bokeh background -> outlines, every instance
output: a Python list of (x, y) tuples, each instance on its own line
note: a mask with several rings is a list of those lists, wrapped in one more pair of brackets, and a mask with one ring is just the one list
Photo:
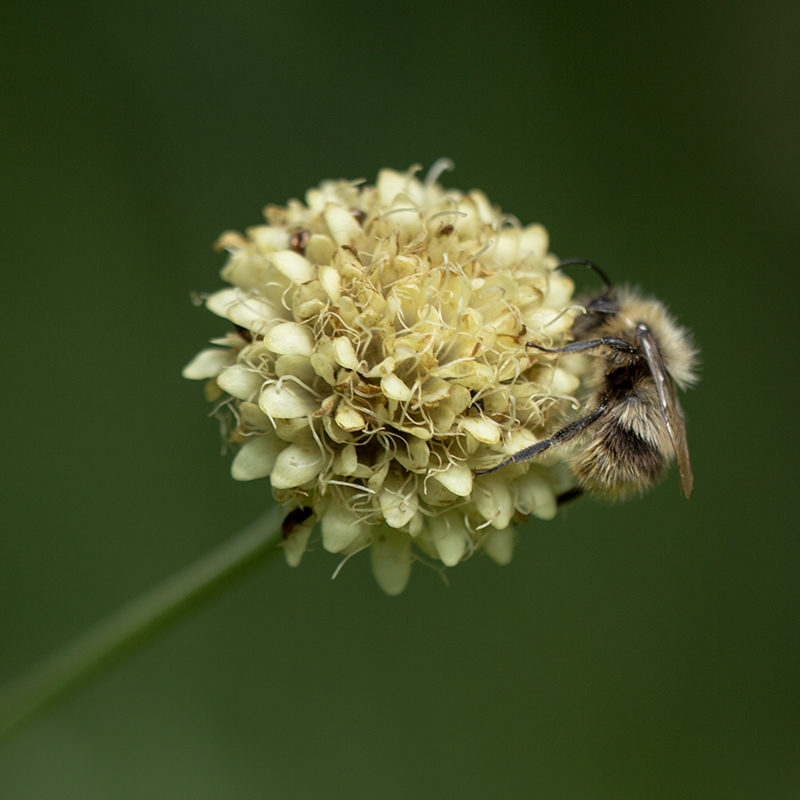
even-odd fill
[(374, 178), (379, 168), (454, 159), (446, 185), (482, 189), (507, 212), (547, 225), (556, 254), (594, 258), (618, 281), (637, 282), (667, 302), (703, 347), (703, 381), (684, 399), (697, 484), (692, 502), (681, 499), (676, 474), (643, 500), (615, 506), (582, 499), (554, 521), (524, 527), (514, 561), (503, 569), (481, 556), (448, 572), (449, 584), (418, 565), (405, 595), (392, 599), (377, 590), (364, 555), (329, 580), (339, 560), (317, 547), (296, 571), (276, 560), (22, 732), (0, 752), (0, 797), (21, 798), (538, 798), (794, 798), (800, 796), (800, 650), (797, 500), (797, 329), (800, 186), (799, 7), (789, 2), (345, 4), (320, 1), (77, 2), (18, 4), (2, 23), (2, 201), (3, 523), (0, 538), (0, 680), (9, 680), (109, 612), (214, 547), (258, 515), (271, 498), (266, 484), (233, 482), (199, 384), (181, 380), (180, 369), (222, 323), (190, 302), (190, 291), (217, 290), (222, 259), (210, 246), (220, 231), (257, 224), (266, 202), (283, 203), (326, 177)]

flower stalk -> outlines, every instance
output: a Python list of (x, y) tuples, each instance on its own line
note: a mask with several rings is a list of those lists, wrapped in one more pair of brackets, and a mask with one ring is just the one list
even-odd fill
[(27, 675), (0, 691), (0, 739), (5, 738), (36, 714), (65, 696), (89, 678), (103, 671), (174, 623), (185, 618), (205, 600), (217, 594), (277, 552), (281, 536), (281, 522), (286, 512), (278, 507), (274, 507), (213, 551), (123, 607), (109, 617), (90, 628), (72, 642), (43, 661)]

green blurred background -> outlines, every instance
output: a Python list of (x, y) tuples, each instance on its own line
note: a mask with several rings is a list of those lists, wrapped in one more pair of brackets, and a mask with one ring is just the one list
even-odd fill
[(220, 231), (258, 223), (265, 203), (282, 203), (325, 178), (357, 178), (450, 156), (458, 165), (445, 184), (483, 190), (508, 213), (547, 225), (556, 254), (593, 258), (618, 281), (635, 281), (667, 302), (703, 347), (703, 381), (685, 400), (696, 479), (695, 498), (682, 500), (676, 474), (643, 500), (615, 506), (582, 499), (552, 523), (530, 523), (507, 569), (479, 557), (448, 572), (450, 586), (419, 565), (401, 598), (385, 598), (374, 584), (366, 556), (352, 559), (332, 583), (338, 559), (317, 547), (296, 571), (276, 560), (18, 735), (0, 754), (0, 798), (95, 798), (795, 798), (800, 796), (800, 649), (797, 511), (796, 330), (800, 207), (799, 7), (790, 2), (416, 4), (148, 2), (116, 5), (80, 0), (9, 8), (2, 30), (3, 97), (3, 532), (0, 538), (0, 679), (7, 681), (130, 598), (203, 554), (258, 515), (270, 498), (267, 483), (235, 484), (199, 384), (181, 380), (180, 369), (222, 324), (189, 302), (190, 291), (219, 289), (222, 259), (210, 246)]

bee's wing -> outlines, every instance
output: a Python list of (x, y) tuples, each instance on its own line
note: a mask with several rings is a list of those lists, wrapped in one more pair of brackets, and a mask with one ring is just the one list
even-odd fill
[(662, 417), (675, 452), (683, 491), (688, 500), (693, 494), (693, 474), (689, 455), (683, 411), (679, 402), (673, 381), (667, 374), (658, 348), (648, 328), (641, 326), (638, 330), (639, 338), (656, 385)]

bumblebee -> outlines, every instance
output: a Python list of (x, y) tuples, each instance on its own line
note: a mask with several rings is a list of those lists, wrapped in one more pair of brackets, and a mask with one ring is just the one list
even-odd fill
[(575, 319), (571, 331), (575, 341), (556, 349), (549, 349), (530, 341), (526, 347), (548, 354), (595, 353), (599, 355), (589, 377), (589, 394), (578, 416), (551, 436), (510, 456), (491, 469), (475, 472), (480, 475), (493, 472), (509, 464), (527, 462), (550, 448), (563, 445), (578, 437), (580, 442), (569, 462), (578, 488), (566, 494), (569, 498), (582, 491), (612, 498), (620, 498), (649, 489), (665, 474), (674, 457), (677, 461), (683, 493), (689, 499), (693, 491), (693, 476), (687, 443), (684, 416), (677, 395), (677, 388), (686, 389), (697, 380), (696, 367), (698, 354), (688, 330), (678, 325), (660, 301), (643, 297), (635, 290), (613, 286), (603, 271), (595, 263), (581, 259), (569, 259), (558, 264), (557, 270), (576, 263), (592, 268), (605, 284), (603, 291), (584, 300), (585, 313)]

